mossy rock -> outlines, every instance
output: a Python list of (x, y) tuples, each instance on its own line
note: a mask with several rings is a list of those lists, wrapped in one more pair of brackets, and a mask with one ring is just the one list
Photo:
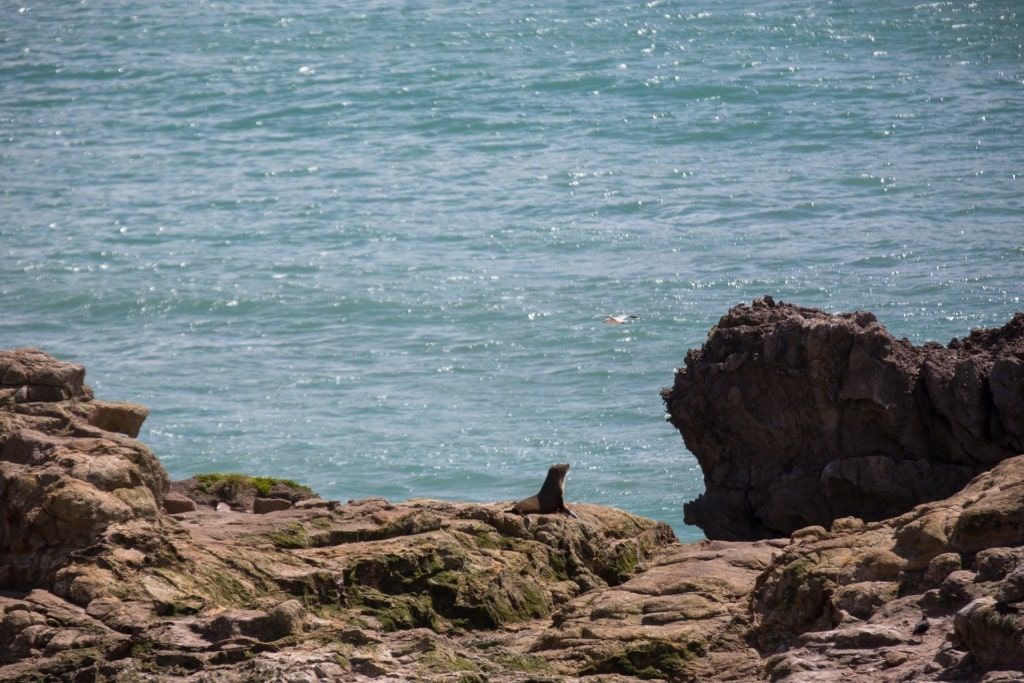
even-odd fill
[(761, 622), (751, 634), (760, 649), (770, 651), (790, 642), (800, 634), (813, 629), (825, 630), (836, 625), (838, 618), (832, 599), (836, 588), (836, 584), (820, 572), (819, 558), (813, 554), (805, 557), (797, 557), (772, 573), (764, 575), (755, 591), (755, 610), (763, 616)]
[(339, 605), (341, 601), (341, 593), (334, 575), (328, 571), (314, 571), (307, 574), (296, 576), (285, 576), (276, 578), (275, 583), (286, 594), (297, 599), (309, 609), (318, 609)]
[(784, 679), (798, 672), (798, 668), (793, 663), (785, 654), (777, 654), (768, 658), (765, 663), (765, 672), (769, 681), (776, 681)]
[(429, 597), (422, 595), (407, 595), (387, 596), (375, 591), (369, 591), (361, 596), (362, 611), (378, 621), (383, 631), (390, 632), (420, 628), (428, 628), (436, 632), (446, 631), (446, 625), (435, 610)]
[[(425, 672), (437, 674), (450, 674), (456, 672), (465, 672), (459, 680), (487, 680), (478, 678), (480, 671), (474, 663), (449, 651), (438, 649), (426, 654), (417, 662), (418, 668)], [(470, 677), (465, 677), (466, 673)]]
[(472, 537), (472, 542), (474, 546), (481, 549), (499, 550), (506, 551), (519, 549), (523, 541), (503, 535), (499, 533), (491, 527), (483, 527), (475, 531)]
[(10, 679), (4, 678), (5, 682), (16, 683), (40, 683), (61, 680), (77, 680), (76, 675), (94, 672), (97, 662), (103, 662), (106, 654), (102, 647), (79, 648), (58, 652), (53, 656), (42, 661), (37, 669), (30, 671), (23, 671)]
[(165, 617), (185, 616), (197, 614), (207, 606), (206, 602), (201, 598), (193, 596), (187, 596), (177, 601), (153, 600), (154, 611), (158, 616)]
[(665, 640), (650, 640), (634, 645), (616, 656), (610, 657), (585, 668), (579, 673), (583, 676), (599, 674), (617, 674), (644, 679), (664, 679), (675, 680), (684, 675), (688, 662), (704, 655), (706, 650), (704, 644), (697, 641), (675, 643)]
[(465, 579), (456, 588), (455, 592), (447, 595), (433, 594), (435, 608), (444, 616), (460, 627), (473, 630), (490, 630), (513, 623), (550, 616), (551, 610), (546, 593), (540, 587), (535, 577), (511, 572), (504, 572), (496, 576), (489, 573)]
[(281, 527), (269, 535), (269, 539), (277, 548), (288, 549), (299, 549), (312, 547), (314, 545), (313, 540), (304, 525), (298, 522), (294, 522)]
[(530, 674), (554, 674), (555, 670), (548, 661), (537, 655), (526, 655), (500, 650), (492, 660), (496, 671), (504, 673), (514, 671)]
[[(425, 548), (399, 554), (394, 552), (366, 557), (354, 562), (345, 573), (345, 586), (351, 588), (373, 589), (388, 594), (401, 594), (427, 591), (430, 586), (430, 581), (446, 570), (446, 563), (437, 548)], [(462, 563), (456, 560), (453, 568), (457, 568)]]
[[(435, 629), (442, 620), (466, 629), (492, 629), (520, 621), (546, 617), (551, 615), (547, 597), (533, 577), (507, 573), (498, 576), (488, 573), (477, 574), (440, 569), (440, 565), (428, 560), (413, 571), (408, 559), (384, 556), (377, 567), (360, 572), (358, 567), (347, 576), (345, 594), (347, 603), (366, 607), (366, 612), (379, 620), (386, 631), (427, 626)], [(382, 582), (379, 577), (387, 572), (389, 566), (394, 572), (388, 580)], [(360, 576), (371, 579), (362, 582)]]
[(1019, 504), (1018, 494), (1008, 490), (994, 500), (965, 508), (956, 521), (950, 541), (952, 548), (957, 551), (971, 553), (991, 547), (1010, 547), (1020, 545), (1024, 540), (1024, 509)]
[(313, 494), (312, 489), (288, 479), (260, 476), (252, 476), (239, 473), (208, 473), (195, 475), (199, 490), (209, 494), (216, 495), (225, 500), (232, 500), (248, 489), (254, 489), (257, 494), (262, 497), (270, 496), (275, 486), (283, 486), (289, 488), (301, 490)]

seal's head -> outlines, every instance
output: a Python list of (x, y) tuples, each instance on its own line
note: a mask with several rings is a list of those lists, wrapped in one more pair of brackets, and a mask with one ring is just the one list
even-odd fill
[(556, 464), (550, 467), (547, 475), (547, 479), (559, 483), (560, 487), (564, 490), (564, 480), (567, 473), (570, 468), (570, 464), (566, 463), (559, 463), (561, 464)]

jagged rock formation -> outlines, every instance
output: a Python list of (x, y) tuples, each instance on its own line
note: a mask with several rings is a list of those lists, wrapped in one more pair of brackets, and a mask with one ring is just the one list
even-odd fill
[(807, 525), (828, 526), (834, 519), (852, 515), (872, 522), (901, 514), (917, 504), (951, 495), (970, 479), (1004, 459), (1024, 452), (1024, 313), (1000, 329), (974, 332), (943, 347), (933, 342), (920, 347), (894, 337), (868, 312), (833, 315), (764, 298), (731, 309), (713, 329), (702, 349), (690, 351), (671, 388), (662, 391), (669, 416), (702, 467), (707, 492), (685, 507), (686, 521), (701, 527), (709, 538), (739, 540), (782, 536)]
[(156, 519), (169, 482), (166, 472), (149, 449), (133, 438), (148, 413), (141, 405), (95, 401), (89, 388), (83, 384), (85, 371), (81, 365), (58, 361), (34, 348), (0, 352), (0, 553), (5, 557), (0, 566), (0, 585), (15, 587), (49, 581), (65, 566), (71, 553), (94, 544), (111, 524), (137, 519)]
[[(366, 681), (377, 679), (466, 682), (681, 681), (843, 682), (944, 680), (983, 683), (1021, 680), (1024, 658), (1024, 456), (1007, 459), (945, 500), (924, 504), (890, 520), (870, 522), (851, 517), (798, 530), (789, 538), (749, 542), (711, 541), (680, 545), (667, 526), (601, 506), (573, 503), (578, 520), (561, 515), (536, 516), (530, 525), (504, 511), (511, 501), (483, 504), (368, 499), (344, 504), (274, 487), (265, 499), (288, 502), (254, 514), (255, 498), (231, 478), (232, 506), (198, 495), (195, 483), (177, 486), (173, 505), (162, 466), (140, 442), (94, 425), (99, 409), (78, 372), (38, 351), (0, 352), (0, 511), (0, 680), (23, 683), (42, 681)], [(44, 383), (57, 369), (76, 379), (67, 384)], [(17, 375), (5, 370), (32, 360), (37, 369)]]

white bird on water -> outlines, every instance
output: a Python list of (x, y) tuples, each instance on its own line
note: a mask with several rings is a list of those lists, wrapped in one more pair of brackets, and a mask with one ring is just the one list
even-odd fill
[(626, 323), (632, 319), (638, 319), (640, 316), (629, 314), (612, 316), (612, 315), (605, 316), (604, 321), (605, 324), (621, 325)]

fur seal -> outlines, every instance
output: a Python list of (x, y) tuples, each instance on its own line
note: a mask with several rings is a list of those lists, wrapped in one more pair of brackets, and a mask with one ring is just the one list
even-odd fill
[(564, 505), (564, 496), (565, 476), (570, 467), (568, 463), (556, 464), (549, 468), (546, 478), (539, 492), (535, 495), (521, 500), (505, 512), (519, 514), (525, 517), (530, 514), (548, 514), (558, 512), (575, 518), (579, 517)]

